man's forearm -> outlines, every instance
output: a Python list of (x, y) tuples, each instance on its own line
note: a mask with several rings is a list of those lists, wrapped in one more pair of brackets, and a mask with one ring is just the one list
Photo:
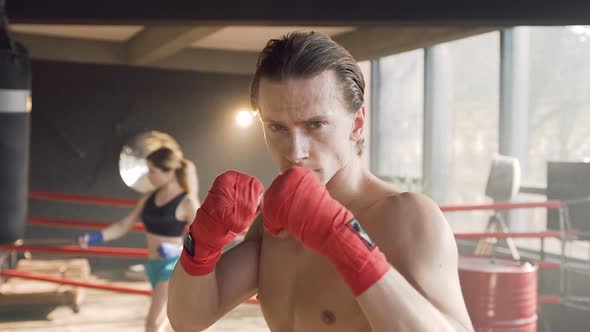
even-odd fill
[(170, 322), (177, 332), (204, 330), (242, 302), (254, 295), (257, 291), (259, 246), (258, 241), (245, 240), (224, 254), (211, 273), (193, 276), (186, 272), (181, 264), (177, 264), (170, 280), (168, 292), (168, 314)]
[(411, 331), (415, 332), (448, 331), (472, 332), (471, 327), (465, 327), (453, 319), (443, 314), (410, 284), (399, 272), (392, 268), (376, 283), (356, 298), (359, 304), (374, 331)]
[(170, 322), (176, 331), (200, 331), (205, 329), (214, 323), (219, 318), (219, 294), (215, 271), (209, 274), (201, 276), (192, 276), (185, 272), (178, 263), (169, 282), (167, 311)]

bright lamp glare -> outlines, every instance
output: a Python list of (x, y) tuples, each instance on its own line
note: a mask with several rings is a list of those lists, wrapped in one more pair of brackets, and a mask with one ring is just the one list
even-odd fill
[(244, 111), (239, 111), (236, 115), (236, 121), (238, 125), (242, 127), (246, 127), (250, 126), (253, 122), (253, 115), (251, 111), (247, 111), (243, 110)]
[(28, 112), (31, 112), (32, 106), (32, 99), (30, 93), (27, 99), (26, 107), (26, 111)]

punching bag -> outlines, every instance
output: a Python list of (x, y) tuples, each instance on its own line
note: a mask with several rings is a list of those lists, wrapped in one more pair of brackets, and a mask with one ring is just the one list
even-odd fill
[(25, 228), (27, 212), (28, 171), (30, 126), (29, 99), (31, 80), (31, 67), (27, 52), (25, 48), (10, 38), (6, 16), (4, 10), (4, 0), (0, 0), (0, 244), (7, 244), (23, 237)]

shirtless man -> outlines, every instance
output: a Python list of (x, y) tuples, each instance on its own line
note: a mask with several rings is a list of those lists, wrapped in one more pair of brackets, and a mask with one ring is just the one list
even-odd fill
[[(170, 281), (168, 314), (175, 331), (200, 331), (211, 325), (243, 301), (257, 293), (264, 317), (271, 331), (474, 331), (463, 300), (458, 275), (458, 252), (451, 229), (437, 205), (425, 196), (414, 193), (402, 193), (375, 177), (361, 164), (362, 136), (366, 112), (363, 99), (364, 83), (360, 69), (350, 54), (326, 36), (316, 33), (293, 33), (279, 40), (271, 40), (261, 53), (251, 91), (251, 100), (260, 115), (269, 152), (282, 171), (260, 199), (264, 189), (258, 179), (233, 171), (225, 172), (216, 179), (185, 240), (185, 249)], [(254, 220), (243, 242), (221, 256), (220, 249), (249, 224)]]

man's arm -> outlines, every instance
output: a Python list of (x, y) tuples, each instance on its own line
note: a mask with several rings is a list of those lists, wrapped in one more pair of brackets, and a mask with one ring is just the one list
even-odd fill
[(458, 275), (458, 253), (452, 232), (444, 216), (435, 203), (425, 196), (417, 194), (405, 193), (387, 198), (374, 217), (381, 219), (368, 222), (383, 223), (374, 239), (393, 266), (385, 275), (357, 298), (358, 302), (374, 331), (473, 331), (461, 292)]
[(167, 312), (169, 319), (176, 332), (191, 331), (201, 331), (210, 326), (232, 309), (255, 294), (258, 287), (258, 271), (260, 247), (262, 236), (261, 216), (259, 216), (252, 224), (243, 242), (222, 255), (213, 272), (202, 276), (191, 276), (177, 263), (169, 284)]
[[(433, 202), (424, 196), (416, 194), (402, 194), (389, 197), (376, 204), (360, 218), (372, 239), (367, 236), (351, 212), (330, 196), (326, 188), (311, 170), (301, 167), (292, 167), (279, 175), (272, 183), (263, 197), (262, 209), (265, 230), (276, 236), (286, 229), (307, 247), (326, 257), (347, 284), (365, 312), (370, 323), (375, 331), (437, 331), (472, 330), (462, 297), (458, 276), (457, 250), (453, 235), (440, 210)], [(384, 247), (379, 248), (375, 243)]]

